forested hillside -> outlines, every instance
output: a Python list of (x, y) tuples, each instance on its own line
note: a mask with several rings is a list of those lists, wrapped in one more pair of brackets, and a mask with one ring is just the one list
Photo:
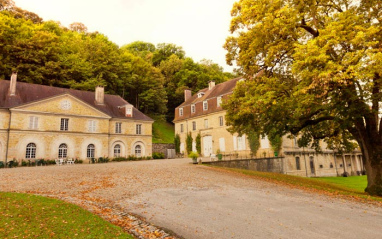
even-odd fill
[(222, 67), (208, 60), (197, 62), (187, 56), (181, 46), (165, 43), (155, 45), (151, 43), (137, 41), (120, 47), (111, 41), (104, 34), (97, 32), (89, 32), (84, 24), (78, 23), (71, 24), (68, 28), (63, 26), (59, 22), (49, 21), (44, 21), (36, 14), (16, 7), (12, 0), (0, 0), (0, 79), (9, 79), (12, 71), (18, 71), (18, 81), (84, 90), (94, 90), (96, 85), (104, 85), (107, 93), (119, 95), (134, 105), (143, 112), (150, 115), (164, 115), (168, 121), (173, 120), (174, 108), (182, 102), (184, 89), (191, 89), (194, 93), (200, 89), (207, 87), (209, 81), (213, 80), (219, 83), (234, 77), (231, 73), (224, 73)]

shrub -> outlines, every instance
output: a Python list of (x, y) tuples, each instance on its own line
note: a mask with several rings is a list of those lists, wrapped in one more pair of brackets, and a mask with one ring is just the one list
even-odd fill
[(164, 159), (165, 157), (164, 153), (158, 152), (153, 152), (152, 157), (154, 159)]
[(98, 159), (98, 163), (106, 163), (110, 161), (108, 157), (99, 157)]
[(180, 152), (180, 138), (179, 134), (176, 134), (175, 139), (174, 137), (175, 150), (178, 155)]
[(196, 152), (191, 151), (188, 156), (193, 159), (195, 159), (200, 155)]
[(200, 133), (199, 133), (196, 138), (195, 140), (196, 144), (196, 149), (199, 155), (200, 153), (201, 155), (201, 137)]
[(192, 151), (192, 147), (193, 139), (190, 131), (187, 135), (186, 140), (186, 147), (187, 153), (193, 152)]

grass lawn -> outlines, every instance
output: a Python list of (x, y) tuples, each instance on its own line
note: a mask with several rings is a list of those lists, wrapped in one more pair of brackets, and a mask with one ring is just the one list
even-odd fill
[(364, 190), (366, 187), (366, 176), (341, 177), (321, 178), (308, 178), (296, 176), (274, 173), (254, 171), (242, 169), (228, 168), (223, 168), (214, 166), (210, 166), (212, 167), (237, 173), (247, 175), (247, 176), (276, 183), (287, 185), (293, 187), (317, 192), (334, 196), (343, 196), (348, 197), (354, 199), (358, 199), (372, 201), (376, 201), (382, 204), (382, 197), (371, 196), (365, 193)]
[(8, 193), (0, 192), (0, 238), (134, 238), (126, 233), (120, 228), (85, 210), (77, 206), (59, 200), (28, 194)]
[(155, 120), (155, 121), (153, 124), (153, 143), (174, 143), (174, 135), (175, 137), (174, 125), (165, 121), (166, 120)]
[(316, 178), (312, 178), (310, 179), (328, 183), (353, 190), (357, 192), (363, 193), (365, 188), (367, 187), (367, 177), (368, 176), (365, 175), (361, 176), (341, 177), (330, 177)]

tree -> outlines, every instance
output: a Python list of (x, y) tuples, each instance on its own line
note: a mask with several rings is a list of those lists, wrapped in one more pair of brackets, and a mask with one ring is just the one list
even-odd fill
[(181, 141), (180, 143), (180, 138), (179, 134), (176, 134), (174, 140), (175, 150), (178, 155), (180, 152), (180, 147)]
[(77, 22), (75, 22), (71, 24), (70, 23), (69, 28), (70, 30), (80, 33), (87, 33), (88, 29), (85, 24)]
[(186, 149), (188, 154), (192, 152), (192, 146), (193, 140), (191, 132), (190, 131), (187, 135), (186, 140)]
[(286, 0), (263, 1), (259, 0), (241, 0), (233, 5), (230, 30), (234, 35), (227, 38), (225, 47), (228, 51), (226, 56), (228, 63), (236, 62), (248, 81), (238, 84), (227, 106), (227, 123), (232, 125), (233, 130), (244, 133), (254, 129), (263, 134), (275, 133), (279, 135), (292, 134), (310, 138), (313, 145), (319, 140), (330, 141), (342, 134), (348, 136), (347, 141), (356, 140), (363, 154), (368, 180), (367, 192), (374, 195), (382, 195), (382, 126), (380, 105), (382, 94), (382, 9), (381, 0), (362, 0), (358, 1), (344, 0), (303, 1)]
[(182, 59), (185, 57), (185, 53), (181, 46), (177, 46), (174, 44), (162, 43), (158, 43), (155, 51), (153, 55), (153, 59), (152, 61), (154, 66), (159, 66), (161, 62), (168, 59), (171, 55), (175, 55)]

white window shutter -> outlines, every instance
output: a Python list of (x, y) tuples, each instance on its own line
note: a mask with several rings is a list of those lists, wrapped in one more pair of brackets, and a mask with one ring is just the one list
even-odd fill
[(242, 137), (242, 147), (240, 147), (244, 150), (246, 150), (246, 137), (244, 134)]
[(233, 145), (235, 152), (237, 149), (237, 137), (235, 136), (233, 136)]
[(38, 127), (38, 119), (40, 118), (36, 117), (35, 118), (34, 125), (34, 129), (37, 129)]
[(221, 152), (225, 152), (225, 138), (219, 138), (219, 147)]

